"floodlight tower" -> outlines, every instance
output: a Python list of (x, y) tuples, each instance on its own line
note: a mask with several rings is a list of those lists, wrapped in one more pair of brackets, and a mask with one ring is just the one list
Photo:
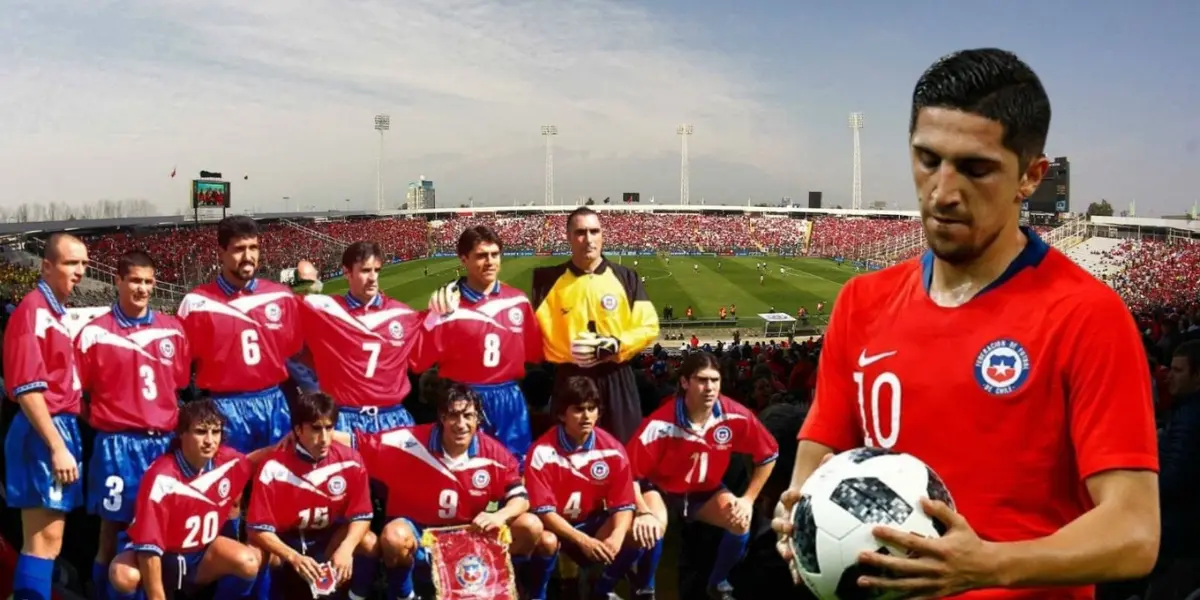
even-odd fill
[(545, 125), (541, 127), (541, 134), (545, 139), (545, 161), (544, 174), (545, 178), (544, 189), (544, 205), (549, 206), (554, 203), (553, 153), (553, 138), (558, 134), (556, 125)]
[(385, 114), (377, 114), (374, 119), (374, 128), (380, 133), (379, 146), (379, 150), (377, 170), (377, 192), (376, 213), (384, 211), (383, 161), (384, 159), (384, 132), (390, 129), (390, 116)]
[(859, 112), (853, 112), (849, 114), (848, 124), (853, 133), (853, 167), (852, 208), (856, 210), (862, 209), (862, 184), (860, 132), (863, 126), (863, 113)]
[(689, 205), (689, 182), (690, 178), (689, 165), (688, 138), (694, 131), (693, 125), (687, 124), (683, 124), (677, 127), (677, 133), (681, 138), (681, 160), (680, 183), (680, 205)]

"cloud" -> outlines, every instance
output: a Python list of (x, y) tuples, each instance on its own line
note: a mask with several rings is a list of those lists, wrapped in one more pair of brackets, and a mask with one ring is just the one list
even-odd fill
[[(422, 174), (436, 180), (440, 197), (455, 201), (542, 197), (541, 124), (556, 124), (565, 172), (555, 174), (558, 196), (597, 195), (596, 182), (611, 176), (615, 191), (636, 190), (665, 199), (678, 196), (678, 122), (693, 122), (692, 162), (713, 169), (704, 176), (751, 195), (776, 193), (789, 181), (792, 165), (806, 156), (793, 131), (772, 131), (782, 116), (777, 103), (763, 102), (763, 82), (728, 55), (696, 47), (692, 26), (629, 4), (604, 1), (366, 0), (214, 0), (210, 1), (136, 0), (91, 2), (17, 1), (0, 28), (0, 75), (7, 84), (0, 98), (0, 137), (13, 143), (0, 146), (0, 205), (8, 207), (27, 201), (84, 202), (99, 198), (150, 198), (172, 213), (186, 202), (186, 177), (166, 178), (175, 164), (185, 177), (202, 169), (221, 170), (235, 181), (234, 203), (277, 209), (284, 195), (300, 206), (354, 198), (357, 206), (373, 205), (377, 139), (370, 127), (377, 111), (392, 115), (386, 146), (389, 197), (399, 197), (403, 185)], [(468, 167), (494, 161), (524, 175), (484, 179), (493, 169)]]

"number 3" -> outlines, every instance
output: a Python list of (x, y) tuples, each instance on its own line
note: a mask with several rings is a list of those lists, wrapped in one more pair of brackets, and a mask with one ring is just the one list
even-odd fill
[(102, 502), (104, 509), (111, 512), (116, 512), (120, 510), (123, 503), (122, 493), (124, 490), (124, 482), (121, 477), (114, 475), (109, 477), (105, 480), (105, 484), (109, 492)]
[[(857, 397), (866, 446), (871, 447), (877, 446), (887, 449), (894, 448), (900, 432), (900, 425), (902, 398), (901, 384), (898, 376), (891, 372), (882, 372), (871, 383), (870, 398), (871, 423), (868, 423), (866, 414), (865, 381), (863, 372), (855, 372), (852, 377), (857, 385)], [(886, 386), (890, 394), (890, 418), (888, 435), (884, 436), (880, 420), (881, 393)]]
[(483, 366), (488, 367), (495, 367), (499, 365), (501, 356), (500, 347), (500, 337), (494, 333), (489, 333), (484, 336), (484, 351), (482, 359)]
[(139, 373), (143, 381), (142, 393), (145, 400), (152, 401), (157, 398), (157, 389), (154, 370), (148, 365), (141, 365), (139, 368)]

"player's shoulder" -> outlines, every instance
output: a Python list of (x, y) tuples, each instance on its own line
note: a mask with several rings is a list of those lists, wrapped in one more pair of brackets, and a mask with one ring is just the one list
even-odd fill
[(528, 302), (528, 296), (522, 290), (500, 282), (498, 293), (496, 296), (497, 299), (506, 300), (523, 299)]
[(914, 281), (919, 282), (922, 270), (922, 262), (924, 254), (917, 257), (911, 258), (885, 268), (857, 275), (848, 280), (838, 295), (839, 302), (843, 295), (858, 295), (872, 296), (890, 293), (901, 287), (912, 285)]
[(285, 293), (289, 296), (296, 296), (293, 290), (285, 284), (268, 279), (257, 278), (255, 293)]
[(176, 452), (173, 446), (172, 448), (152, 461), (145, 471), (143, 478), (149, 478), (164, 474), (174, 476), (181, 475), (177, 462)]
[(213, 460), (214, 465), (219, 467), (232, 462), (238, 462), (248, 464), (249, 462), (244, 454), (231, 447), (225, 445), (221, 445), (218, 450)]
[(531, 445), (531, 448), (538, 446), (546, 446), (557, 447), (558, 427), (551, 427), (540, 435)]
[(620, 279), (636, 278), (635, 272), (632, 268), (624, 266), (623, 264), (613, 263), (605, 257), (604, 262), (611, 271), (614, 276)]
[[(154, 312), (154, 319), (156, 328), (182, 331), (182, 323), (178, 317), (168, 314), (160, 312)], [(97, 318), (97, 321), (102, 318), (108, 319), (110, 321), (116, 321), (110, 312)]]
[(556, 280), (569, 270), (570, 261), (560, 263), (560, 264), (536, 267), (533, 270), (533, 281), (535, 285), (539, 282), (551, 282)]
[(413, 312), (418, 312), (407, 304), (401, 301), (386, 295), (381, 295), (383, 299), (381, 309), (384, 310), (397, 310)]
[(495, 459), (506, 457), (515, 461), (515, 457), (508, 450), (505, 445), (495, 438), (485, 432), (477, 431), (476, 436), (478, 443), (478, 450), (480, 455), (486, 458)]
[(755, 414), (747, 407), (740, 402), (727, 396), (722, 395), (718, 398), (722, 409), (726, 414), (741, 416), (739, 417), (757, 418)]
[(352, 461), (357, 463), (361, 466), (365, 465), (363, 459), (360, 453), (356, 449), (340, 444), (335, 443), (330, 446), (329, 453), (331, 459), (336, 462), (341, 462)]
[(595, 428), (593, 433), (595, 437), (595, 447), (598, 449), (610, 450), (614, 449), (621, 450), (624, 454), (624, 446), (615, 436), (603, 429), (599, 428)]

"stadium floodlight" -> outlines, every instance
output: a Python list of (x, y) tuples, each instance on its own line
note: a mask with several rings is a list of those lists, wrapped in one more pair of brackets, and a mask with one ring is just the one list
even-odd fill
[(390, 116), (385, 114), (377, 114), (374, 119), (374, 129), (380, 133), (377, 173), (377, 191), (376, 214), (381, 213), (384, 208), (383, 168), (384, 154), (384, 133), (390, 129)]
[(681, 138), (681, 159), (680, 182), (680, 205), (689, 205), (689, 185), (690, 181), (689, 162), (688, 139), (693, 133), (694, 129), (693, 125), (687, 124), (683, 124), (677, 127), (677, 133)]
[(545, 125), (540, 128), (541, 134), (545, 139), (545, 161), (544, 174), (545, 178), (544, 191), (544, 204), (547, 206), (554, 204), (553, 150), (553, 139), (558, 133), (556, 125)]
[(862, 185), (861, 152), (860, 132), (863, 127), (863, 112), (851, 112), (848, 119), (848, 124), (853, 134), (853, 170), (852, 201), (851, 203), (852, 209), (858, 210), (862, 209)]

